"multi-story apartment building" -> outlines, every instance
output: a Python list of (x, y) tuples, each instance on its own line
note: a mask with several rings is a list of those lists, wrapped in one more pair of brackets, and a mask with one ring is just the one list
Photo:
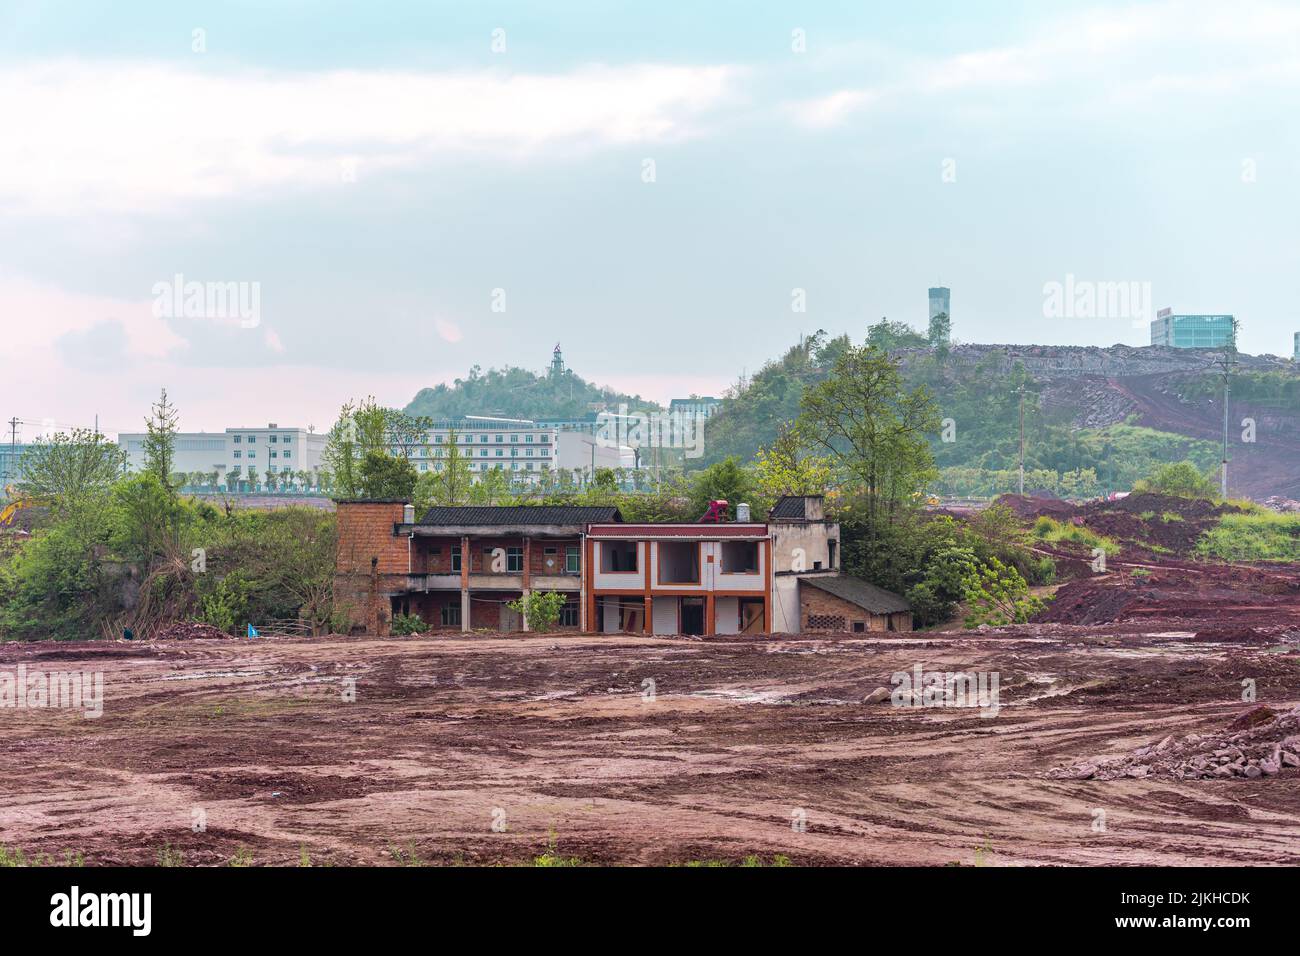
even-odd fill
[(823, 518), (821, 497), (788, 497), (780, 500), (765, 522), (627, 524), (613, 507), (436, 507), (420, 517), (406, 501), (338, 501), (338, 548), (335, 583), (335, 601), (351, 609), (354, 630), (383, 634), (395, 614), (417, 615), (434, 630), (524, 630), (527, 622), (508, 604), (537, 590), (565, 594), (559, 628), (599, 633), (693, 634), (699, 635), (804, 631), (879, 631), (911, 629), (911, 613), (904, 599), (838, 573), (838, 525)]
[[(264, 427), (227, 428), (221, 433), (177, 433), (175, 437), (173, 471), (183, 473), (216, 472), (221, 480), (228, 476), (263, 476), (269, 471), (276, 474), (319, 471), (326, 438), (304, 428), (284, 427), (271, 423)], [(146, 433), (120, 433), (117, 444), (127, 453), (128, 467), (135, 471), (144, 468)]]

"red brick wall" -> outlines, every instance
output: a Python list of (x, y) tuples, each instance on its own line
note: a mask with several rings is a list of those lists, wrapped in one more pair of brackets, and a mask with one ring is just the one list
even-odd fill
[(811, 628), (808, 623), (810, 615), (822, 617), (841, 617), (844, 621), (842, 630), (851, 632), (855, 621), (865, 622), (867, 631), (884, 632), (889, 630), (889, 621), (892, 616), (895, 631), (911, 631), (911, 614), (907, 612), (890, 615), (874, 615), (855, 604), (811, 586), (800, 586), (800, 630), (807, 631), (823, 628)]
[(389, 595), (405, 591), (408, 571), (408, 538), (393, 535), (393, 525), (402, 521), (403, 507), (402, 503), (346, 502), (337, 504), (338, 544), (336, 554), (336, 567), (333, 592), (336, 606), (348, 609), (353, 630), (380, 635), (387, 634), (391, 621), (391, 605)]
[(363, 503), (341, 503), (337, 505), (338, 545), (336, 571), (340, 573), (359, 572), (370, 573), (372, 558), (378, 557), (378, 570), (380, 574), (406, 574), (408, 570), (408, 538), (393, 536), (393, 525), (402, 521), (403, 505), (399, 503)]

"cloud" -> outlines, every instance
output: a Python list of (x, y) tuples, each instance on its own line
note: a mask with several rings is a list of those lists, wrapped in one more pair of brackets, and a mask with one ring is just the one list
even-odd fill
[(463, 333), (459, 325), (451, 321), (438, 318), (434, 320), (435, 328), (439, 336), (445, 341), (449, 343), (459, 343), (463, 338)]
[(220, 74), (164, 64), (63, 59), (12, 64), (0, 69), (0, 170), (0, 209), (74, 214), (89, 209), (127, 210), (160, 209), (174, 203), (282, 190), (338, 186), (353, 162), (368, 175), (446, 154), (488, 154), (517, 159), (545, 149), (578, 149), (679, 139), (699, 134), (706, 114), (729, 100), (739, 69), (723, 65), (592, 66), (558, 74), (514, 74), (498, 71), (439, 73), (352, 70), (321, 72), (253, 70)]
[(784, 111), (795, 122), (812, 127), (836, 127), (866, 108), (932, 108), (962, 97), (992, 96), (1004, 108), (1007, 93), (1029, 91), (1052, 97), (1062, 111), (1094, 105), (1138, 107), (1173, 96), (1235, 95), (1252, 88), (1296, 86), (1300, 81), (1300, 51), (1295, 38), (1300, 32), (1300, 8), (1263, 1), (1226, 5), (1201, 1), (1194, 3), (1164, 3), (1088, 10), (1052, 19), (1017, 44), (938, 56), (919, 56), (891, 62), (887, 76), (871, 86), (846, 88), (784, 104)]

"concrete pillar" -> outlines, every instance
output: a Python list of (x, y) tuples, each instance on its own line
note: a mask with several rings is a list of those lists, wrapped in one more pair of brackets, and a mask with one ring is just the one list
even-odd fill
[(469, 575), (472, 557), (469, 548), (469, 537), (464, 535), (461, 539), (461, 587), (462, 631), (467, 633), (470, 629), (470, 617), (471, 605), (469, 591)]
[[(530, 580), (531, 552), (531, 541), (530, 537), (524, 537), (523, 542), (522, 596), (526, 608), (527, 600), (531, 593)], [(529, 632), (529, 624), (526, 614), (522, 614), (522, 631)]]

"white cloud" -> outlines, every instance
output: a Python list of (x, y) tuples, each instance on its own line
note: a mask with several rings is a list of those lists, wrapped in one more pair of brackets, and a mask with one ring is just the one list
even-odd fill
[(945, 100), (982, 94), (1000, 97), (1010, 91), (1050, 91), (1063, 110), (1097, 104), (1139, 106), (1172, 96), (1233, 95), (1248, 89), (1296, 85), (1300, 78), (1300, 8), (1268, 2), (1246, 2), (1230, 5), (1202, 1), (1194, 3), (1173, 2), (1085, 11), (1051, 20), (1020, 43), (939, 57), (922, 56), (890, 64), (889, 76), (874, 86), (847, 88), (785, 105), (796, 122), (812, 126), (837, 126), (864, 108), (912, 105), (917, 98)]
[(368, 174), (445, 153), (487, 153), (515, 157), (554, 147), (584, 148), (676, 139), (698, 134), (704, 114), (729, 100), (738, 70), (727, 66), (592, 66), (562, 74), (430, 73), (387, 71), (277, 72), (261, 70), (221, 74), (161, 64), (61, 60), (18, 63), (0, 69), (0, 208), (71, 214), (89, 209), (132, 210), (288, 188), (338, 187), (343, 161), (357, 158)]

